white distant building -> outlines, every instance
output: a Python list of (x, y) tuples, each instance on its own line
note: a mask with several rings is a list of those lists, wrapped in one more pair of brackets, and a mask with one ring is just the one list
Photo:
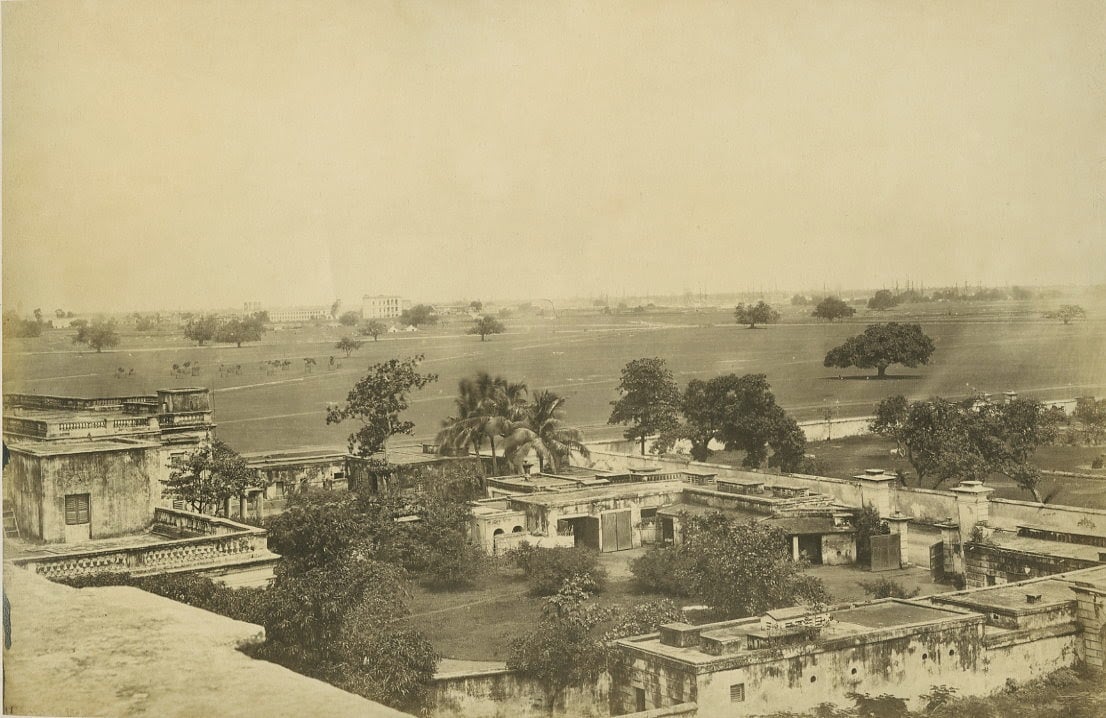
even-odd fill
[(398, 296), (384, 295), (364, 295), (362, 299), (362, 318), (366, 319), (387, 318), (397, 318), (401, 315), (402, 311), (410, 306), (410, 302)]
[(325, 320), (331, 318), (331, 309), (329, 305), (323, 306), (292, 307), (268, 309), (269, 321), (275, 323), (282, 323), (301, 322), (317, 320)]

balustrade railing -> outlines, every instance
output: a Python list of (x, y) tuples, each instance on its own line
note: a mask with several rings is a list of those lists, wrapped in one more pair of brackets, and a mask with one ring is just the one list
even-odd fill
[(107, 572), (124, 572), (137, 575), (221, 567), (268, 558), (277, 558), (267, 548), (266, 531), (220, 518), (183, 511), (158, 508), (155, 512), (155, 523), (172, 524), (205, 534), (197, 537), (162, 541), (138, 546), (86, 550), (57, 555), (16, 559), (13, 563), (51, 579), (92, 575)]

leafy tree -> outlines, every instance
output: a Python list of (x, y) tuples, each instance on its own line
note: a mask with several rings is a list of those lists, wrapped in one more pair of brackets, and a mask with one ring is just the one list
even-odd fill
[(582, 584), (589, 593), (598, 593), (602, 591), (607, 578), (606, 571), (598, 566), (598, 558), (596, 553), (587, 549), (572, 547), (534, 547), (526, 543), (511, 553), (512, 562), (524, 572), (530, 587), (530, 594), (534, 596), (547, 596), (556, 593), (565, 581), (574, 577), (582, 577)]
[(889, 290), (883, 289), (876, 292), (874, 296), (869, 299), (867, 307), (877, 311), (885, 311), (898, 305), (898, 301), (894, 294)]
[(604, 635), (605, 641), (612, 641), (622, 638), (656, 632), (661, 625), (669, 623), (684, 621), (685, 616), (676, 603), (666, 598), (636, 604), (620, 611), (616, 615), (617, 623), (610, 627)]
[[(738, 522), (718, 512), (697, 516), (681, 515), (683, 541), (676, 547), (663, 549), (676, 580), (682, 583), (689, 596), (710, 606), (717, 612), (730, 618), (754, 615), (776, 608), (791, 606), (801, 603), (822, 604), (830, 600), (821, 580), (804, 574), (802, 562), (792, 562), (789, 542), (783, 531), (761, 522)], [(635, 576), (642, 577), (634, 563)]]
[(483, 343), (487, 335), (502, 334), (506, 329), (502, 322), (491, 315), (485, 315), (474, 322), (474, 325), (466, 332), (471, 335), (479, 335)]
[(482, 301), (474, 300), (470, 302), (469, 307), (470, 311), (476, 312), (480, 312), (483, 307)]
[(359, 329), (359, 334), (366, 336), (372, 336), (374, 341), (378, 341), (379, 335), (387, 331), (387, 327), (383, 323), (378, 320), (373, 319), (362, 325)]
[(355, 351), (359, 349), (363, 346), (363, 342), (354, 339), (348, 336), (344, 336), (335, 344), (335, 348), (344, 352), (347, 358)]
[(677, 426), (677, 412), (681, 395), (671, 372), (667, 368), (663, 359), (654, 357), (631, 360), (622, 370), (620, 383), (617, 388), (620, 398), (612, 403), (613, 408), (608, 424), (627, 424), (631, 426), (623, 433), (626, 439), (640, 441), (642, 454), (644, 456), (646, 437), (670, 431)]
[(21, 319), (15, 312), (7, 312), (3, 314), (3, 335), (10, 337), (36, 337), (41, 336), (44, 324), (39, 321)]
[(105, 348), (112, 348), (118, 345), (120, 340), (115, 330), (115, 321), (96, 321), (79, 327), (73, 338), (73, 342), (87, 345), (99, 353)]
[(691, 380), (681, 398), (680, 407), (684, 420), (678, 427), (661, 436), (656, 447), (665, 451), (675, 440), (686, 439), (692, 443), (691, 454), (695, 460), (704, 461), (713, 454), (708, 445), (713, 441), (722, 442), (728, 451), (745, 451), (743, 466), (758, 467), (765, 461), (786, 471), (796, 471), (804, 456), (805, 437), (795, 421), (776, 404), (765, 374), (740, 375), (727, 374), (706, 381), (695, 379)]
[(196, 342), (201, 346), (207, 341), (214, 339), (220, 324), (218, 316), (210, 314), (189, 318), (184, 330), (184, 334), (185, 338)]
[(284, 563), (296, 564), (300, 571), (333, 563), (349, 553), (353, 547), (370, 539), (371, 524), (359, 505), (357, 495), (351, 492), (310, 491), (292, 494), (285, 511), (267, 521), (268, 547), (281, 556)]
[(403, 360), (393, 359), (370, 366), (368, 374), (359, 381), (348, 394), (345, 406), (328, 409), (326, 424), (337, 424), (349, 419), (356, 419), (362, 426), (348, 437), (349, 451), (359, 456), (368, 457), (379, 452), (386, 452), (386, 442), (390, 437), (400, 434), (411, 434), (414, 427), (412, 422), (400, 419), (400, 414), (409, 407), (408, 394), (437, 380), (437, 374), (421, 374), (416, 370), (424, 357), (420, 354)]
[(843, 344), (830, 350), (824, 360), (824, 366), (843, 368), (851, 367), (864, 368), (877, 368), (879, 378), (885, 377), (887, 367), (893, 364), (900, 364), (911, 368), (927, 364), (935, 348), (932, 340), (923, 333), (919, 324), (890, 323), (869, 325), (862, 334), (851, 337)]
[(420, 326), (437, 324), (438, 316), (433, 307), (429, 305), (422, 304), (418, 304), (403, 310), (400, 318), (403, 323), (410, 326)]
[(1066, 325), (1070, 324), (1073, 320), (1086, 317), (1086, 312), (1080, 305), (1061, 305), (1058, 310), (1045, 313), (1045, 318), (1055, 319), (1059, 319)]
[(1033, 291), (1027, 288), (1017, 286), (1011, 287), (1011, 297), (1016, 300), (1023, 301), (1031, 299), (1035, 296)]
[(1039, 493), (1040, 472), (1031, 462), (1038, 447), (1054, 442), (1058, 436), (1060, 417), (1058, 412), (1030, 399), (1018, 399), (998, 406), (975, 397), (958, 403), (938, 397), (925, 401), (909, 402), (902, 396), (884, 399), (877, 408), (871, 427), (873, 432), (894, 439), (901, 455), (913, 466), (920, 486), (926, 482), (935, 487), (951, 479), (974, 479), (983, 481), (992, 473), (1004, 474), (1040, 502), (1048, 500)]
[(1097, 400), (1093, 397), (1080, 397), (1071, 416), (1079, 423), (1084, 440), (1090, 444), (1099, 444), (1106, 438), (1106, 399)]
[(355, 551), (325, 565), (306, 568), (280, 563), (270, 590), (269, 612), (263, 623), (267, 637), (258, 654), (309, 676), (318, 677), (340, 687), (400, 709), (418, 710), (433, 677), (438, 657), (423, 636), (397, 622), (409, 613), (405, 601), (408, 593), (403, 569), (371, 559)]
[(738, 304), (735, 309), (735, 319), (738, 324), (747, 324), (750, 329), (755, 328), (756, 324), (764, 324), (773, 323), (779, 320), (780, 316), (779, 312), (763, 301), (759, 301), (756, 305), (747, 305), (743, 303)]
[(856, 310), (838, 297), (829, 296), (822, 300), (816, 307), (812, 313), (812, 316), (832, 321), (839, 318), (847, 318), (853, 316)]
[(213, 337), (215, 341), (226, 343), (233, 343), (240, 348), (243, 342), (260, 341), (265, 329), (263, 321), (257, 314), (246, 317), (233, 317), (222, 321), (218, 323)]
[(871, 537), (875, 535), (885, 535), (890, 533), (890, 529), (886, 522), (882, 520), (877, 509), (872, 504), (866, 504), (855, 517), (856, 539), (856, 564), (862, 566), (870, 566), (871, 558)]
[(221, 511), (224, 516), (229, 515), (229, 501), (234, 498), (244, 501), (247, 489), (263, 487), (263, 483), (255, 470), (249, 468), (244, 458), (223, 442), (217, 439), (209, 445), (201, 447), (184, 457), (175, 458), (171, 463), (169, 478), (163, 489), (163, 496), (182, 501), (191, 506), (193, 511), (204, 513)]
[(352, 327), (357, 325), (361, 318), (360, 312), (352, 310), (343, 312), (338, 318), (339, 325)]
[(564, 582), (559, 592), (547, 599), (543, 608), (543, 617), (534, 631), (510, 640), (507, 667), (540, 682), (545, 689), (552, 708), (568, 686), (594, 683), (608, 666), (608, 649), (603, 639), (595, 631), (609, 616), (609, 612), (592, 602), (586, 579), (575, 577)]
[(570, 464), (571, 453), (577, 453), (586, 459), (590, 457), (590, 451), (584, 443), (584, 436), (580, 430), (565, 423), (563, 407), (566, 399), (550, 391), (540, 391), (534, 395), (533, 401), (526, 405), (523, 420), (513, 424), (513, 428), (505, 437), (503, 443), (504, 456), (519, 469), (524, 458), (533, 451), (538, 457), (540, 471), (546, 471), (546, 461), (554, 471)]

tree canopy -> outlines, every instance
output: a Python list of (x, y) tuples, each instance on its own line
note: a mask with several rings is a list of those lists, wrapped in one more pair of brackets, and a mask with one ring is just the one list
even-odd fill
[(625, 439), (641, 441), (641, 454), (645, 454), (645, 444), (647, 437), (673, 430), (678, 424), (677, 416), (680, 400), (680, 392), (671, 372), (660, 357), (634, 359), (622, 369), (620, 382), (617, 388), (620, 398), (612, 403), (613, 408), (608, 424), (626, 424), (630, 426), (624, 433)]
[(349, 419), (360, 421), (361, 427), (347, 437), (350, 452), (365, 457), (386, 450), (386, 442), (390, 437), (400, 434), (410, 434), (415, 426), (412, 422), (400, 419), (400, 415), (409, 407), (408, 394), (438, 379), (436, 374), (421, 374), (416, 370), (424, 357), (420, 354), (403, 360), (393, 359), (370, 366), (367, 374), (350, 390), (345, 406), (329, 408), (326, 419), (327, 424), (337, 424)]
[(540, 471), (545, 471), (548, 466), (555, 471), (569, 464), (574, 452), (587, 459), (591, 453), (584, 443), (583, 433), (577, 428), (567, 424), (564, 418), (564, 406), (566, 399), (551, 391), (539, 391), (525, 406), (521, 420), (513, 423), (503, 442), (504, 455), (516, 468), (521, 468), (522, 461), (532, 453), (537, 454)]
[(373, 337), (374, 341), (378, 341), (379, 335), (387, 331), (387, 327), (380, 320), (372, 319), (360, 326), (358, 331), (361, 335)]
[(339, 324), (351, 327), (355, 326), (361, 319), (361, 312), (354, 310), (350, 310), (342, 313), (338, 318)]
[(87, 345), (99, 353), (105, 348), (112, 348), (118, 345), (120, 340), (116, 330), (116, 325), (114, 321), (95, 321), (89, 324), (77, 326), (77, 332), (73, 338), (73, 342)]
[(864, 368), (877, 368), (879, 378), (885, 377), (888, 366), (898, 363), (911, 368), (927, 364), (935, 348), (932, 340), (923, 333), (919, 324), (890, 323), (869, 325), (862, 334), (851, 337), (841, 345), (830, 350), (825, 357), (823, 366), (843, 368), (851, 367)]
[(359, 349), (363, 346), (363, 342), (354, 339), (348, 336), (344, 336), (335, 344), (335, 348), (344, 352), (346, 357), (348, 357), (355, 351)]
[(812, 316), (832, 321), (839, 318), (847, 318), (853, 316), (856, 312), (855, 308), (851, 306), (841, 299), (836, 297), (830, 296), (821, 300), (813, 311)]
[(868, 308), (878, 311), (885, 311), (898, 305), (899, 302), (896, 296), (889, 290), (881, 289), (876, 292), (868, 301)]
[(684, 419), (678, 426), (661, 436), (656, 448), (666, 450), (680, 439), (690, 441), (692, 458), (704, 462), (713, 452), (708, 445), (713, 441), (724, 444), (727, 451), (745, 451), (743, 466), (758, 467), (767, 460), (768, 464), (789, 472), (798, 469), (804, 456), (805, 438), (797, 424), (776, 402), (765, 374), (744, 375), (728, 374), (706, 380), (692, 379), (683, 393), (679, 407)]
[(400, 319), (402, 323), (411, 326), (420, 326), (437, 324), (438, 319), (438, 315), (432, 306), (424, 304), (417, 304), (402, 311)]
[(758, 301), (755, 305), (740, 303), (735, 307), (735, 319), (738, 324), (747, 324), (750, 329), (755, 328), (756, 324), (764, 324), (773, 323), (779, 320), (780, 316), (779, 312), (763, 301)]
[(1030, 399), (1019, 398), (999, 405), (976, 397), (959, 402), (937, 397), (924, 401), (908, 402), (903, 396), (893, 396), (880, 402), (871, 426), (872, 432), (894, 439), (901, 454), (914, 469), (919, 486), (937, 487), (949, 480), (986, 480), (991, 473), (1003, 474), (1040, 502), (1047, 500), (1039, 494), (1040, 473), (1031, 458), (1040, 446), (1052, 443), (1058, 435), (1061, 412)]
[[(655, 549), (632, 563), (631, 569), (646, 588), (663, 591), (677, 585), (682, 593), (706, 604), (725, 617), (741, 617), (759, 614), (768, 610), (805, 603), (815, 605), (827, 602), (829, 598), (821, 579), (803, 574), (804, 564), (792, 560), (790, 545), (783, 531), (762, 522), (744, 522), (732, 520), (719, 511), (697, 516), (681, 515), (682, 541), (674, 547)], [(663, 578), (663, 585), (652, 585), (653, 578)]]
[(202, 513), (216, 513), (221, 511), (226, 515), (230, 499), (244, 497), (248, 489), (264, 487), (264, 482), (258, 473), (249, 467), (245, 459), (224, 442), (214, 439), (209, 446), (203, 446), (183, 457), (174, 458), (171, 463), (169, 478), (163, 489), (163, 497), (184, 501), (194, 511)]
[(1060, 306), (1059, 309), (1045, 313), (1046, 318), (1055, 319), (1059, 319), (1066, 325), (1070, 324), (1073, 320), (1087, 317), (1083, 307), (1079, 305), (1066, 304)]
[(491, 335), (500, 334), (506, 331), (505, 325), (492, 315), (485, 315), (474, 321), (473, 326), (466, 332), (471, 335), (479, 335), (482, 342), (485, 341), (486, 336)]
[(484, 440), (488, 440), (491, 450), (494, 470), (498, 473), (498, 459), (495, 439), (507, 436), (524, 417), (528, 389), (524, 383), (511, 382), (500, 376), (492, 377), (488, 372), (480, 371), (472, 378), (462, 378), (458, 385), (458, 395), (455, 399), (455, 415), (444, 419), (437, 440), (447, 452), (456, 452), (472, 447), (478, 457)]
[(208, 314), (190, 318), (187, 323), (184, 330), (184, 336), (188, 339), (195, 341), (201, 346), (206, 342), (214, 339), (215, 335), (219, 328), (219, 319), (217, 315), (211, 314)]
[(258, 314), (254, 314), (247, 317), (233, 317), (218, 321), (212, 338), (216, 341), (226, 343), (233, 343), (240, 348), (243, 342), (260, 341), (265, 329), (263, 318)]

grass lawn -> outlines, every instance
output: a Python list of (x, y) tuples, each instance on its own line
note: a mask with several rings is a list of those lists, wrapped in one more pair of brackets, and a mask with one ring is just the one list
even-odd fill
[[(72, 329), (47, 330), (37, 339), (4, 339), (3, 390), (70, 395), (119, 395), (177, 386), (213, 386), (220, 437), (240, 451), (344, 444), (349, 427), (325, 425), (326, 404), (341, 401), (369, 364), (397, 356), (425, 353), (424, 370), (439, 373), (440, 380), (414, 395), (407, 417), (416, 423), (415, 436), (430, 437), (450, 411), (458, 380), (481, 369), (567, 396), (567, 417), (592, 439), (617, 437), (620, 429), (606, 425), (621, 368), (630, 360), (650, 355), (665, 358), (680, 384), (724, 373), (766, 373), (780, 404), (798, 419), (818, 418), (828, 409), (842, 416), (867, 414), (881, 398), (900, 392), (912, 398), (1012, 390), (1046, 399), (1106, 391), (1106, 308), (1086, 305), (1089, 319), (1068, 326), (1041, 318), (1037, 306), (1010, 302), (991, 305), (915, 305), (880, 313), (863, 310), (849, 322), (820, 323), (809, 318), (809, 308), (785, 307), (782, 323), (752, 330), (734, 325), (731, 308), (696, 311), (659, 310), (642, 315), (605, 316), (594, 312), (563, 312), (556, 318), (521, 314), (506, 321), (508, 332), (485, 341), (463, 334), (470, 324), (457, 321), (423, 332), (370, 339), (348, 360), (333, 345), (349, 328), (316, 326), (268, 331), (260, 342), (237, 348), (232, 345), (196, 346), (171, 329), (147, 336), (123, 331), (120, 347), (99, 354), (72, 344)], [(875, 321), (919, 321), (938, 347), (929, 365), (913, 369), (892, 366), (888, 380), (867, 380), (865, 371), (823, 368), (824, 352)], [(170, 366), (188, 361), (201, 366), (196, 375), (173, 377)], [(261, 362), (288, 358), (290, 368), (270, 374)], [(305, 372), (304, 358), (315, 358), (317, 367)], [(242, 369), (228, 375), (219, 366)]]
[[(527, 596), (527, 584), (520, 570), (499, 568), (482, 575), (474, 587), (461, 591), (435, 592), (416, 586), (410, 605), (412, 616), (407, 620), (429, 639), (437, 651), (445, 658), (480, 661), (506, 661), (510, 639), (532, 630), (541, 617), (544, 599)], [(643, 553), (643, 548), (600, 555), (600, 565), (607, 569), (610, 577), (605, 592), (598, 597), (599, 603), (616, 611), (663, 597), (658, 595), (639, 592), (628, 570), (629, 561)]]

